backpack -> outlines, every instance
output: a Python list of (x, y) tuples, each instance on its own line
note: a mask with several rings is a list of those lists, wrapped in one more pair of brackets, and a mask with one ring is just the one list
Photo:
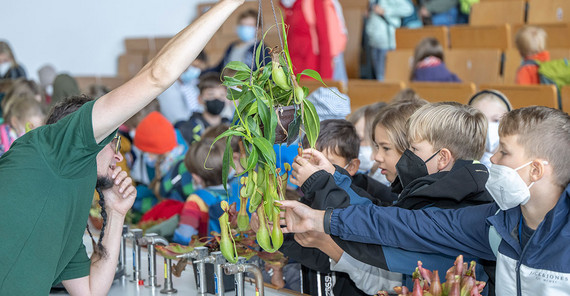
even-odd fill
[(560, 90), (563, 86), (570, 85), (570, 65), (567, 58), (542, 62), (531, 60), (524, 61), (522, 65), (534, 65), (538, 66), (538, 70), (539, 80), (541, 84), (551, 84), (557, 86), (558, 96), (558, 103), (560, 110), (562, 107), (562, 103), (561, 99)]

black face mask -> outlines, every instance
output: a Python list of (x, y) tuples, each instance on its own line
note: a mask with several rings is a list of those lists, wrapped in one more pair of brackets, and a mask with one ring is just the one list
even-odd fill
[(223, 110), (225, 106), (225, 102), (219, 99), (212, 99), (214, 100), (209, 100), (205, 102), (207, 112), (213, 115), (219, 115)]
[(426, 163), (436, 156), (440, 151), (438, 151), (429, 158), (424, 162), (421, 158), (408, 149), (406, 149), (396, 165), (396, 170), (402, 186), (405, 187), (409, 184), (416, 179), (423, 177), (428, 175), (428, 171), (426, 165)]

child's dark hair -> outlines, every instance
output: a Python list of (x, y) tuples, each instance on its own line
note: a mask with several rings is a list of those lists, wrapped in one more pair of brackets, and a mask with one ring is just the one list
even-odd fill
[(249, 9), (239, 14), (238, 19), (238, 23), (242, 20), (246, 18), (252, 18), (257, 19), (258, 14), (257, 10), (251, 9)]
[(414, 53), (414, 58), (412, 66), (412, 69), (410, 77), (410, 81), (414, 80), (417, 64), (427, 57), (432, 56), (439, 58), (443, 63), (444, 59), (443, 48), (437, 39), (432, 37), (428, 37), (421, 40), (415, 48)]
[(204, 180), (204, 184), (206, 187), (218, 185), (222, 184), (222, 178), (223, 156), (225, 148), (225, 142), (223, 139), (213, 143), (215, 139), (209, 138), (202, 138), (202, 140), (193, 143), (190, 147), (184, 158), (184, 162), (189, 172), (198, 175)]
[(201, 76), (200, 79), (200, 83), (199, 81), (198, 86), (200, 93), (202, 93), (206, 89), (212, 88), (216, 88), (222, 86), (222, 82), (220, 78), (220, 73), (214, 72), (210, 72), (212, 73), (207, 73)]
[[(329, 119), (321, 122), (321, 129), (316, 144), (316, 149), (322, 152), (326, 151), (330, 151), (344, 158), (348, 162), (353, 159), (358, 158), (360, 145), (360, 140), (352, 123), (346, 120), (340, 119)], [(306, 138), (303, 141), (303, 147), (310, 147)]]

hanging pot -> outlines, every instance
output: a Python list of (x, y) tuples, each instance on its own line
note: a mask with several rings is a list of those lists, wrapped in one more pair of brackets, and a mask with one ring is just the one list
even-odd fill
[[(298, 137), (298, 133), (293, 133), (295, 134), (288, 135), (287, 131), (289, 131), (289, 126), (295, 118), (296, 111), (294, 105), (290, 106), (280, 107), (275, 107), (278, 117), (278, 123), (275, 132), (275, 144), (280, 144), (294, 141)], [(289, 137), (293, 137), (292, 139)]]

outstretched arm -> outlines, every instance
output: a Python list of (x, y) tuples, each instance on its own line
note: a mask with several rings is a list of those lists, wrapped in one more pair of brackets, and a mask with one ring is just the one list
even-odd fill
[(95, 140), (99, 143), (115, 130), (124, 122), (140, 110), (170, 86), (192, 62), (214, 34), (237, 7), (238, 8), (245, 0), (222, 0), (203, 15), (171, 39), (160, 51), (157, 56), (147, 63), (137, 75), (127, 82), (99, 99), (94, 105), (93, 110), (92, 121)]

